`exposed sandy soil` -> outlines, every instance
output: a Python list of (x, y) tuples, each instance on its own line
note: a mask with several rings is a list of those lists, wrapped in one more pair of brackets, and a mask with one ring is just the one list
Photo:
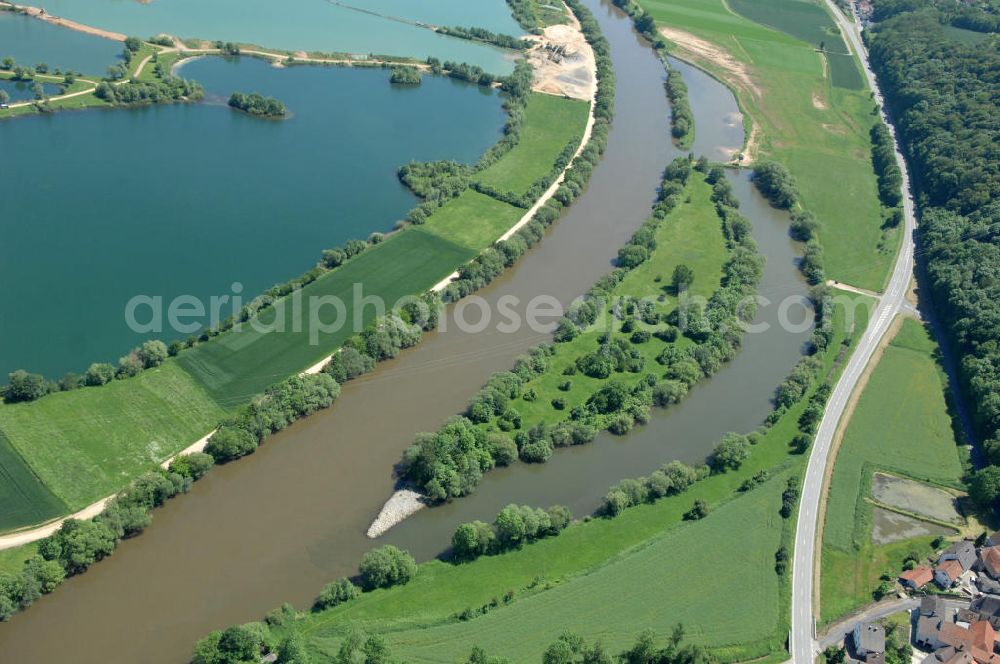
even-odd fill
[(108, 39), (118, 41), (125, 41), (126, 35), (97, 28), (85, 25), (69, 20), (50, 15), (43, 9), (31, 6), (22, 6), (11, 3), (0, 2), (2, 5), (14, 8), (17, 11), (41, 20), (70, 29)]
[(813, 106), (818, 109), (822, 110), (826, 110), (828, 107), (824, 100), (818, 94), (814, 92), (811, 98)]
[(660, 32), (663, 36), (673, 42), (682, 50), (698, 59), (705, 60), (721, 68), (722, 72), (729, 77), (734, 84), (746, 89), (755, 96), (761, 96), (762, 92), (745, 64), (737, 59), (726, 49), (689, 33), (672, 27), (661, 27)]
[(584, 100), (592, 100), (596, 91), (596, 66), (593, 51), (580, 30), (578, 21), (574, 18), (571, 24), (560, 24), (546, 27), (543, 34), (539, 36), (529, 35), (524, 38), (537, 43), (527, 54), (527, 58), (534, 68), (534, 90), (546, 93), (566, 96)]

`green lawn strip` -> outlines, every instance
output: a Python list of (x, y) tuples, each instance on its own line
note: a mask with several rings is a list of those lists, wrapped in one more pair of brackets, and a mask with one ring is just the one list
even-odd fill
[(530, 95), (525, 109), (520, 141), (500, 160), (479, 173), (475, 179), (503, 190), (521, 194), (537, 179), (549, 173), (555, 160), (571, 139), (581, 139), (589, 113), (588, 102), (535, 92)]
[[(816, 214), (822, 224), (820, 238), (824, 245), (826, 271), (831, 278), (874, 290), (881, 289), (887, 279), (893, 256), (891, 252), (880, 252), (882, 218), (874, 172), (871, 164), (869, 129), (878, 117), (872, 114), (873, 105), (866, 91), (834, 87), (825, 75), (818, 44), (808, 44), (776, 30), (751, 21), (728, 10), (722, 0), (638, 0), (661, 25), (683, 30), (723, 47), (746, 65), (760, 90), (757, 94), (743, 86), (735, 89), (741, 108), (762, 129), (761, 153), (785, 163), (797, 178), (803, 206)], [(724, 81), (733, 78), (710, 62), (697, 62)], [(813, 102), (814, 94), (826, 108), (818, 108)], [(801, 14), (790, 15), (800, 21)]]
[(66, 507), (40, 480), (12, 446), (0, 431), (0, 531), (14, 529), (32, 524), (49, 520), (65, 512)]
[(492, 244), (525, 214), (525, 210), (500, 201), (468, 188), (461, 194), (433, 212), (428, 222), (415, 230), (476, 251)]
[(24, 563), (37, 552), (37, 543), (32, 543), (17, 547), (0, 550), (0, 575), (7, 574), (17, 574), (22, 570)]
[(870, 541), (856, 550), (846, 551), (824, 545), (821, 562), (821, 610), (820, 623), (826, 625), (873, 601), (873, 592), (881, 582), (880, 576), (887, 572), (894, 576), (901, 570), (904, 560), (911, 551), (924, 558), (934, 553), (930, 544), (935, 538), (931, 536), (923, 536), (880, 546), (873, 545)]
[[(657, 249), (649, 259), (632, 270), (614, 290), (614, 295), (654, 299), (661, 295), (666, 297), (657, 309), (666, 312), (677, 306), (677, 298), (671, 293), (670, 284), (673, 269), (680, 263), (693, 269), (695, 278), (689, 291), (689, 296), (709, 298), (720, 285), (723, 265), (728, 255), (721, 222), (710, 199), (711, 189), (696, 173), (691, 176), (687, 189), (692, 201), (680, 205), (668, 214), (656, 232)], [(517, 400), (510, 405), (524, 417), (525, 429), (538, 423), (553, 424), (564, 421), (569, 410), (574, 406), (585, 403), (588, 397), (607, 384), (607, 380), (590, 377), (578, 372), (571, 376), (563, 375), (563, 370), (574, 364), (577, 357), (596, 350), (599, 346), (599, 337), (608, 329), (610, 314), (606, 312), (605, 320), (569, 342), (557, 344), (548, 371), (526, 384), (525, 389), (534, 389), (538, 396), (534, 401)], [(643, 354), (647, 371), (642, 373), (615, 373), (612, 379), (630, 386), (641, 381), (650, 368), (658, 367), (656, 358), (668, 344), (654, 337), (644, 343), (634, 344), (634, 348)], [(551, 403), (553, 398), (563, 398), (566, 402), (565, 410), (556, 410)], [(682, 347), (693, 344), (686, 337), (679, 337), (675, 344)], [(568, 391), (559, 390), (559, 386), (567, 381), (572, 384)], [(615, 321), (615, 331), (621, 327), (621, 321)]]
[[(780, 541), (789, 541), (790, 525), (783, 525), (777, 509), (787, 476), (800, 475), (807, 457), (790, 453), (790, 442), (797, 431), (797, 420), (807, 404), (807, 398), (795, 405), (768, 430), (739, 471), (710, 476), (680, 495), (628, 509), (614, 519), (593, 519), (573, 524), (556, 538), (543, 540), (513, 552), (457, 566), (436, 560), (421, 565), (417, 577), (406, 586), (372, 592), (339, 607), (308, 615), (293, 625), (321, 661), (337, 650), (340, 639), (354, 629), (385, 633), (396, 655), (415, 662), (434, 655), (428, 634), (440, 634), (437, 645), (448, 648), (448, 660), (467, 655), (473, 644), (490, 645), (495, 655), (519, 654), (514, 661), (532, 661), (562, 631), (575, 628), (588, 638), (604, 633), (607, 624), (618, 628), (605, 642), (624, 645), (645, 627), (665, 628), (683, 619), (693, 640), (711, 646), (723, 661), (744, 660), (770, 655), (780, 662), (787, 630), (787, 584), (780, 583), (774, 571), (774, 554)], [(823, 377), (836, 381), (847, 352), (841, 342), (849, 335), (856, 340), (867, 323), (866, 308), (859, 309), (855, 330), (845, 331), (843, 310), (837, 309), (833, 318), (835, 335), (825, 356)], [(454, 616), (465, 609), (481, 607), (512, 589), (515, 603), (460, 625)], [(691, 525), (681, 520), (695, 499), (705, 500), (713, 509), (703, 521)], [(744, 495), (736, 491), (743, 481), (761, 470), (769, 470), (771, 481)], [(741, 589), (723, 602), (693, 578), (713, 578), (713, 587)], [(624, 592), (606, 586), (611, 580), (630, 579), (650, 587)], [(649, 579), (651, 559), (658, 559), (667, 578)], [(618, 606), (635, 597), (632, 608)], [(625, 610), (629, 620), (618, 617)], [(522, 657), (530, 649), (534, 656)]]
[[(54, 394), (33, 403), (0, 405), (0, 431), (45, 485), (73, 512), (122, 488), (130, 479), (151, 468), (207, 433), (225, 413), (176, 362), (169, 362), (125, 381), (115, 381), (101, 388), (87, 388)], [(0, 468), (9, 473), (16, 466), (13, 459), (0, 461)]]
[[(919, 322), (907, 318), (873, 371), (844, 434), (833, 472), (827, 504), (823, 540), (823, 570), (822, 619), (831, 620), (871, 600), (871, 591), (885, 566), (874, 567), (871, 559), (875, 553), (888, 561), (902, 562), (877, 552), (883, 547), (873, 547), (870, 539), (872, 506), (867, 502), (872, 472), (881, 470), (948, 487), (961, 488), (962, 464), (946, 400), (947, 380), (936, 360), (936, 345)], [(848, 560), (855, 560), (856, 572), (846, 576), (838, 569), (846, 566)], [(845, 583), (839, 584), (827, 575), (828, 570), (845, 578)]]

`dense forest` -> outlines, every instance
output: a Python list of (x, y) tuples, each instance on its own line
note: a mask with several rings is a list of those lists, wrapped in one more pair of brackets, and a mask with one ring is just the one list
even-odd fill
[(912, 171), (921, 215), (917, 249), (933, 300), (947, 332), (949, 342), (959, 358), (962, 388), (970, 404), (988, 466), (971, 477), (971, 494), (986, 505), (1000, 499), (1000, 279), (1000, 125), (1000, 36), (984, 35), (977, 41), (954, 38), (947, 31), (946, 24), (995, 25), (996, 15), (978, 10), (982, 16), (970, 18), (970, 7), (961, 8), (962, 21), (957, 21), (954, 8), (943, 11), (930, 0), (878, 0), (875, 9), (876, 24), (865, 32), (873, 64)]

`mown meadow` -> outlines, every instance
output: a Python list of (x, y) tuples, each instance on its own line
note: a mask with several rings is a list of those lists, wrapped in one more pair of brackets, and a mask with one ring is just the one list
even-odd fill
[(893, 575), (901, 571), (903, 559), (912, 549), (931, 552), (923, 546), (931, 537), (879, 546), (872, 543), (872, 505), (868, 500), (873, 472), (880, 470), (949, 488), (962, 489), (964, 447), (960, 447), (947, 401), (947, 380), (938, 362), (936, 345), (923, 325), (914, 319), (905, 319), (873, 370), (845, 429), (831, 477), (823, 533), (821, 588), (821, 617), (824, 622), (833, 620), (869, 602), (882, 574), (888, 572)]
[[(675, 54), (710, 71), (734, 89), (740, 105), (760, 134), (752, 139), (759, 153), (782, 162), (797, 179), (803, 207), (813, 212), (821, 222), (820, 236), (825, 252), (827, 273), (832, 279), (877, 291), (884, 285), (900, 238), (893, 228), (885, 228), (871, 160), (870, 129), (878, 118), (868, 93), (858, 86), (849, 70), (859, 71), (853, 60), (841, 62), (847, 52), (839, 33), (829, 34), (833, 21), (821, 8), (809, 1), (736, 3), (732, 12), (722, 0), (639, 0), (639, 4), (657, 21), (657, 27), (684, 32), (721, 49), (731, 62), (699, 50), (675, 46)], [(823, 41), (827, 53), (820, 53), (817, 38)]]

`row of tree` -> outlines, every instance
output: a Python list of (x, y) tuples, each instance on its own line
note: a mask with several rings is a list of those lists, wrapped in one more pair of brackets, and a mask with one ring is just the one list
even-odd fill
[(451, 26), (449, 27), (439, 27), (435, 30), (440, 34), (471, 40), (485, 42), (503, 48), (514, 50), (527, 50), (533, 42), (506, 34), (496, 33), (480, 27), (469, 27)]
[[(232, 626), (224, 630), (213, 631), (198, 641), (191, 660), (192, 664), (242, 664), (261, 661), (262, 655), (274, 655), (278, 664), (309, 664), (311, 659), (297, 634), (287, 629), (296, 618), (295, 609), (286, 604), (266, 615), (264, 621)], [(343, 578), (326, 585), (312, 608), (317, 611), (333, 607), (361, 596), (362, 592), (406, 584), (416, 576), (418, 568), (411, 554), (392, 545), (385, 545), (368, 552), (362, 557), (357, 578), (360, 587), (349, 578)], [(334, 661), (349, 664), (360, 662), (371, 664), (378, 662), (389, 663), (387, 647), (381, 638), (352, 634), (345, 639)], [(271, 628), (285, 635), (279, 638)]]
[(629, 14), (637, 31), (647, 39), (657, 53), (667, 73), (665, 87), (671, 107), (671, 127), (672, 135), (682, 149), (686, 149), (690, 147), (694, 139), (695, 123), (689, 100), (687, 86), (680, 71), (671, 65), (667, 45), (657, 30), (655, 20), (639, 3), (632, 0), (613, 0), (614, 4)]
[(198, 83), (177, 77), (170, 76), (156, 81), (129, 81), (118, 85), (103, 81), (99, 84), (94, 93), (96, 97), (117, 106), (130, 106), (173, 102), (178, 101), (194, 101), (203, 98), (204, 92), (202, 87)]
[(1000, 318), (1000, 286), (994, 276), (1000, 265), (1000, 201), (1000, 118), (995, 92), (1000, 86), (1000, 52), (986, 43), (971, 43), (948, 37), (941, 26), (953, 16), (951, 9), (927, 0), (879, 0), (874, 7), (881, 22), (865, 32), (872, 62), (897, 129), (917, 192), (922, 221), (917, 238), (929, 289), (949, 342), (959, 359), (960, 384), (971, 410), (988, 466), (970, 478), (970, 494), (984, 505), (994, 504), (1000, 496)]
[(452, 537), (452, 552), (456, 561), (467, 562), (484, 555), (492, 555), (519, 548), (536, 540), (557, 535), (571, 523), (572, 515), (568, 508), (557, 504), (545, 510), (528, 506), (520, 506), (511, 504), (502, 509), (498, 514), (492, 526), (479, 520), (461, 524), (457, 527)]
[(100, 386), (115, 380), (122, 380), (136, 376), (144, 370), (160, 366), (168, 357), (170, 350), (161, 340), (149, 340), (120, 359), (117, 366), (107, 363), (93, 363), (82, 376), (71, 372), (58, 381), (49, 381), (42, 375), (21, 370), (16, 370), (8, 375), (8, 384), (0, 389), (0, 395), (6, 403), (30, 402), (54, 392), (71, 390), (86, 386)]
[(902, 190), (903, 180), (901, 172), (895, 158), (895, 142), (885, 124), (880, 121), (871, 128), (870, 135), (872, 146), (872, 163), (878, 179), (878, 189), (880, 198), (885, 206), (890, 207), (898, 206), (902, 200)]

